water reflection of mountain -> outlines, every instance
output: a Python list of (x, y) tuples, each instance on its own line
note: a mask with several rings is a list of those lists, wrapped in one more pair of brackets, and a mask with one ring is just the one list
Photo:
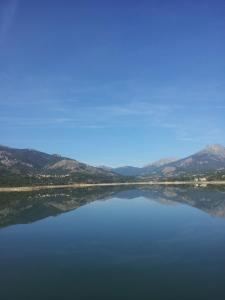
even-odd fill
[(211, 215), (219, 217), (225, 217), (225, 188), (221, 187), (215, 187), (210, 188), (202, 187), (196, 188), (191, 186), (189, 187), (181, 187), (171, 186), (167, 187), (163, 186), (159, 187), (158, 186), (153, 188), (150, 187), (137, 189), (132, 190), (122, 191), (117, 194), (117, 197), (122, 198), (132, 198), (141, 196), (167, 205), (176, 204), (185, 204), (199, 209), (206, 212)]
[(28, 193), (16, 193), (0, 194), (0, 227), (3, 227), (15, 224), (29, 223), (51, 216), (55, 216), (61, 213), (73, 210), (81, 206), (96, 200), (106, 200), (113, 197), (128, 199), (139, 197), (143, 197), (168, 205), (179, 203), (195, 207), (208, 213), (209, 214), (220, 217), (225, 217), (225, 189), (215, 188), (171, 187), (139, 187), (135, 188), (119, 187), (110, 188), (112, 187), (100, 187), (98, 188), (77, 189), (71, 190), (47, 191)]

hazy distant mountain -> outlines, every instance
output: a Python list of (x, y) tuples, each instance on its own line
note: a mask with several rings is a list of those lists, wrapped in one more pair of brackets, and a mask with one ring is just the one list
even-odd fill
[(211, 171), (219, 171), (225, 169), (225, 147), (218, 145), (210, 145), (205, 148), (197, 153), (180, 160), (170, 163), (158, 169), (158, 173), (165, 176), (169, 177), (174, 176), (181, 176), (195, 173), (199, 174), (203, 173), (204, 174)]
[(125, 166), (123, 167), (118, 167), (113, 169), (113, 171), (121, 175), (126, 176), (137, 176), (141, 175), (142, 169), (142, 168), (130, 166)]
[(178, 160), (178, 158), (173, 157), (171, 158), (166, 158), (158, 160), (152, 163), (148, 164), (145, 166), (144, 167), (144, 168), (153, 167), (160, 167), (167, 164)]
[(78, 180), (78, 176), (82, 176), (83, 180), (96, 178), (101, 177), (101, 180), (108, 179), (114, 179), (118, 177), (118, 175), (109, 170), (94, 167), (77, 161), (78, 160), (71, 159), (54, 154), (53, 155), (45, 153), (31, 149), (16, 149), (3, 146), (0, 146), (0, 178), (2, 183), (4, 176), (11, 179), (16, 176), (30, 176), (59, 175), (75, 176)]
[(159, 168), (164, 166), (170, 163), (174, 162), (178, 160), (178, 158), (164, 158), (147, 165), (142, 168), (141, 175), (142, 176), (148, 175), (155, 171)]
[(180, 177), (187, 176), (195, 174), (197, 175), (199, 174), (203, 175), (212, 172), (219, 172), (225, 170), (225, 147), (218, 145), (210, 145), (205, 148), (197, 153), (182, 159), (172, 158), (168, 158), (160, 160), (145, 166), (141, 168), (128, 166), (112, 169), (119, 174), (129, 176), (148, 176), (153, 178), (164, 177)]
[(100, 166), (96, 166), (99, 168), (107, 171), (111, 171), (112, 173), (113, 169), (113, 168), (107, 166), (101, 165)]
[(150, 164), (145, 165), (144, 167), (139, 167), (127, 166), (115, 168), (114, 167), (113, 171), (119, 174), (127, 176), (142, 176), (151, 174), (154, 171), (160, 167), (165, 165), (171, 162), (173, 162), (177, 160), (177, 158), (166, 158), (154, 162)]

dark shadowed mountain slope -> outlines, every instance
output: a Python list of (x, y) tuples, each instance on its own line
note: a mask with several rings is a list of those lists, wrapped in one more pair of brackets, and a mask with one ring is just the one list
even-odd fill
[(0, 146), (0, 163), (1, 169), (3, 169), (11, 171), (17, 173), (26, 172), (31, 173), (42, 170), (48, 166), (54, 165), (56, 163), (62, 160), (62, 157), (61, 157), (57, 155), (52, 155), (48, 154), (38, 151), (30, 149), (16, 149), (3, 146)]
[[(76, 160), (63, 157), (53, 154), (53, 155), (30, 149), (16, 149), (3, 146), (0, 146), (0, 180), (3, 184), (7, 183), (8, 177), (10, 181), (11, 179), (17, 177), (17, 181), (20, 176), (36, 177), (53, 176), (59, 177), (66, 176), (71, 176), (77, 180), (80, 178), (84, 181), (100, 178), (103, 182), (105, 177), (108, 181), (109, 179), (113, 180), (120, 177), (112, 171), (94, 167), (80, 162)], [(7, 177), (6, 183), (3, 179)], [(64, 179), (64, 182), (59, 183), (66, 183)]]

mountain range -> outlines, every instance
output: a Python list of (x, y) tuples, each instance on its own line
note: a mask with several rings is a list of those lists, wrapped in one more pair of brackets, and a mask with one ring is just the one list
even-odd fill
[(4, 146), (0, 146), (0, 185), (42, 184), (64, 184), (76, 182), (88, 182), (90, 183), (124, 181), (134, 177), (140, 180), (173, 179), (187, 178), (191, 176), (219, 176), (225, 179), (225, 147), (218, 145), (210, 145), (202, 150), (192, 155), (181, 159), (173, 158), (162, 159), (142, 167), (126, 166), (118, 168), (103, 167), (94, 167), (76, 160), (55, 154), (49, 154), (31, 149), (17, 149)]
[(159, 168), (163, 166), (178, 160), (177, 158), (165, 158), (146, 165), (143, 167), (125, 166), (112, 169), (110, 169), (117, 173), (126, 176), (143, 176), (151, 174), (153, 172)]
[(43, 183), (41, 182), (50, 183), (67, 183), (71, 181), (97, 182), (118, 180), (122, 177), (111, 170), (105, 170), (101, 168), (94, 167), (76, 160), (65, 157), (55, 154), (49, 154), (31, 149), (15, 149), (4, 146), (0, 146), (0, 185), (4, 185), (8, 183), (10, 185), (14, 183), (23, 181), (24, 183), (28, 182)]
[(225, 172), (225, 147), (216, 144), (214, 145), (210, 145), (198, 152), (194, 154), (184, 158), (180, 159), (173, 158), (165, 159), (160, 160), (154, 163), (148, 165), (141, 168), (129, 166), (126, 166), (112, 169), (112, 171), (122, 175), (131, 176), (140, 176), (144, 177), (146, 176), (166, 178), (180, 177), (184, 177), (192, 175), (206, 175), (212, 173)]

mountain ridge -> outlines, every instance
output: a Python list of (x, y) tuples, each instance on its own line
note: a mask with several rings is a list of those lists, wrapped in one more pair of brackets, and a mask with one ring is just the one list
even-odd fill
[(71, 176), (71, 180), (89, 182), (109, 180), (113, 181), (120, 178), (119, 175), (110, 170), (104, 170), (104, 169), (91, 166), (73, 159), (58, 155), (45, 153), (37, 150), (29, 149), (22, 149), (12, 148), (5, 146), (0, 146), (0, 184), (6, 185), (8, 181), (10, 185), (14, 181), (20, 182), (25, 176), (27, 180), (23, 183), (29, 183), (29, 178), (33, 178), (37, 184), (41, 181), (47, 180), (47, 177), (51, 184), (58, 180), (58, 183), (67, 183)]
[[(179, 159), (173, 158), (175, 160), (169, 162), (165, 159), (160, 160), (152, 163), (152, 164), (142, 167), (136, 167), (128, 166), (118, 168), (114, 168), (113, 171), (117, 172), (122, 175), (124, 173), (131, 176), (135, 173), (136, 176), (140, 176), (167, 177), (171, 177), (188, 176), (194, 173), (199, 174), (208, 172), (215, 171), (225, 170), (225, 147), (221, 145), (217, 144), (213, 144), (207, 146), (201, 150), (193, 154), (183, 158)], [(128, 174), (131, 169), (132, 173)], [(162, 163), (160, 166), (160, 161)], [(159, 163), (157, 167), (158, 161)]]
[(191, 155), (180, 159), (174, 158), (170, 158), (162, 159), (142, 167), (127, 166), (116, 168), (112, 168), (104, 166), (99, 167), (95, 167), (76, 160), (55, 154), (50, 154), (32, 149), (18, 149), (0, 145), (0, 185), (10, 185), (17, 184), (21, 185), (21, 179), (24, 184), (66, 184), (78, 182), (85, 182), (90, 183), (123, 181), (128, 180), (133, 177), (146, 180), (183, 179), (187, 179), (194, 176), (209, 176), (217, 178), (225, 178), (225, 147), (217, 144), (207, 146), (201, 150)]

